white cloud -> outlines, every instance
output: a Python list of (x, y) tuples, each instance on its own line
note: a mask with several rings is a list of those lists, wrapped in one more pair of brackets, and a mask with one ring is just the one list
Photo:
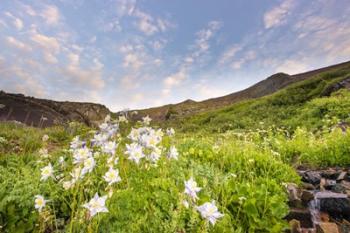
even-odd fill
[(240, 69), (242, 66), (244, 64), (255, 59), (257, 56), (256, 52), (252, 50), (249, 50), (245, 52), (242, 58), (239, 59), (232, 62), (231, 67), (234, 69)]
[(6, 40), (7, 44), (17, 49), (27, 52), (32, 51), (32, 48), (28, 45), (14, 38), (14, 37), (9, 36), (5, 38), (7, 39)]
[(294, 74), (301, 73), (307, 71), (309, 67), (304, 63), (300, 61), (296, 60), (292, 60), (290, 59), (285, 61), (276, 68), (276, 72), (281, 72), (286, 73), (291, 75)]
[(60, 45), (57, 39), (53, 37), (49, 37), (42, 34), (41, 34), (36, 33), (31, 36), (31, 40), (37, 45), (41, 47), (43, 49), (53, 53), (58, 53), (60, 49)]
[(294, 6), (294, 0), (284, 0), (280, 5), (275, 7), (264, 14), (264, 24), (266, 29), (273, 28), (271, 27), (276, 27), (285, 23), (287, 17), (290, 12)]
[(44, 19), (47, 24), (52, 25), (57, 25), (59, 23), (60, 17), (60, 13), (57, 7), (53, 5), (47, 5), (44, 9), (40, 14), (40, 16)]
[(23, 21), (21, 19), (17, 18), (15, 18), (13, 22), (13, 23), (17, 30), (22, 30), (23, 26)]
[(122, 76), (120, 83), (123, 89), (129, 89), (127, 90), (134, 89), (135, 89), (140, 86), (140, 84), (136, 78), (135, 76), (127, 75), (123, 77)]
[(224, 52), (219, 60), (219, 64), (224, 64), (231, 61), (234, 56), (235, 56), (238, 51), (242, 50), (242, 47), (239, 45), (233, 45)]
[(171, 89), (172, 87), (180, 85), (186, 78), (187, 76), (186, 71), (184, 69), (180, 69), (179, 71), (165, 78), (163, 82), (166, 89)]
[(143, 62), (140, 58), (137, 53), (129, 52), (131, 53), (127, 53), (124, 58), (123, 65), (125, 68), (129, 68), (130, 67), (134, 69), (135, 70), (139, 70), (141, 66), (142, 67), (144, 63)]
[(104, 87), (105, 83), (102, 77), (103, 65), (99, 60), (95, 58), (93, 61), (93, 65), (90, 65), (89, 68), (85, 68), (85, 69), (80, 66), (80, 57), (76, 54), (71, 53), (67, 56), (69, 63), (67, 66), (62, 69), (63, 74), (67, 76), (69, 80), (77, 84), (93, 89), (101, 89)]

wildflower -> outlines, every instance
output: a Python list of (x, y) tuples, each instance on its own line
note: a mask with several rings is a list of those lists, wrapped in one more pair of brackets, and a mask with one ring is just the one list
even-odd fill
[(42, 141), (45, 142), (49, 139), (49, 137), (46, 133), (44, 136), (43, 134)]
[(203, 218), (207, 220), (213, 225), (216, 223), (217, 219), (223, 217), (224, 215), (219, 212), (218, 209), (215, 204), (215, 201), (211, 201), (213, 202), (207, 202), (202, 205), (197, 207), (197, 209), (200, 213)]
[(156, 163), (159, 159), (161, 155), (161, 148), (160, 150), (157, 146), (149, 155), (148, 158), (151, 162)]
[(237, 199), (239, 199), (239, 203), (242, 204), (246, 199), (246, 197), (242, 196)]
[(195, 182), (192, 177), (187, 181), (185, 181), (185, 189), (184, 193), (189, 195), (194, 201), (198, 199), (197, 193), (201, 190), (201, 188), (197, 186), (196, 180)]
[(84, 174), (92, 172), (93, 168), (95, 167), (96, 163), (93, 157), (91, 157), (87, 158), (84, 162), (84, 166), (82, 170), (83, 175)]
[(45, 206), (47, 201), (45, 200), (43, 196), (39, 195), (36, 195), (35, 198), (35, 209), (37, 209), (40, 213), (41, 211)]
[(77, 137), (74, 137), (70, 144), (70, 148), (73, 150), (74, 150), (82, 146), (83, 142), (81, 141), (80, 140), (79, 136), (75, 136)]
[(121, 122), (129, 123), (128, 122), (128, 121), (126, 117), (124, 116), (119, 116), (119, 117), (118, 121)]
[(105, 123), (110, 122), (111, 118), (112, 117), (108, 114), (107, 114), (104, 120)]
[(147, 116), (142, 118), (144, 126), (145, 125), (149, 125), (152, 119), (147, 115)]
[(103, 145), (108, 139), (110, 137), (106, 134), (102, 133), (97, 133), (99, 134), (95, 134), (93, 139), (91, 140), (95, 145), (99, 146)]
[(128, 138), (132, 140), (133, 141), (137, 141), (140, 135), (139, 130), (138, 130), (134, 128), (132, 128), (129, 135), (128, 134)]
[(155, 148), (160, 141), (160, 138), (155, 135), (147, 135), (145, 134), (141, 136), (142, 145), (143, 145), (148, 148)]
[(50, 157), (48, 153), (48, 150), (45, 148), (41, 148), (39, 151), (39, 155), (43, 158), (49, 158)]
[(63, 188), (66, 190), (70, 189), (73, 185), (74, 184), (70, 181), (64, 181), (63, 184)]
[(113, 185), (111, 184), (116, 183), (120, 181), (121, 181), (121, 179), (119, 175), (119, 171), (117, 169), (113, 169), (111, 166), (108, 171), (107, 171), (103, 177), (104, 178), (107, 183), (108, 181), (108, 185)]
[(189, 208), (189, 204), (185, 199), (182, 203), (186, 209)]
[(104, 143), (102, 147), (102, 151), (109, 154), (114, 155), (115, 153), (115, 151), (118, 145), (113, 141), (109, 141), (105, 143)]
[(101, 130), (102, 131), (107, 131), (109, 127), (109, 124), (107, 123), (103, 123), (99, 125), (99, 127)]
[(82, 172), (82, 168), (81, 167), (78, 167), (74, 168), (72, 172), (70, 174), (72, 178), (72, 182), (71, 180), (72, 184), (73, 184), (78, 180), (81, 178), (83, 178), (85, 174)]
[(58, 160), (58, 163), (62, 165), (64, 162), (65, 161), (63, 156), (60, 156)]
[(138, 164), (141, 158), (145, 157), (145, 156), (142, 150), (142, 147), (136, 143), (133, 143), (129, 145), (126, 145), (127, 151), (125, 153), (129, 155), (128, 159), (131, 160), (132, 160)]
[(92, 153), (89, 148), (85, 147), (84, 148), (80, 148), (74, 151), (74, 156), (73, 154), (74, 159), (73, 164), (77, 164), (82, 163), (88, 158), (92, 156)]
[(44, 180), (44, 181), (48, 179), (49, 177), (53, 177), (53, 168), (50, 162), (48, 165), (41, 169), (41, 179), (39, 180)]
[(113, 155), (112, 157), (109, 157), (107, 161), (107, 165), (111, 167), (114, 167), (112, 166), (118, 164), (119, 158), (117, 157), (116, 159)]
[(172, 128), (168, 128), (166, 131), (167, 135), (170, 136), (174, 136), (175, 134), (175, 130)]
[(171, 159), (176, 159), (177, 161), (179, 153), (178, 152), (175, 146), (171, 146), (168, 154), (168, 158)]
[(96, 193), (94, 197), (87, 203), (82, 206), (88, 209), (90, 213), (90, 217), (92, 217), (98, 213), (101, 212), (108, 212), (108, 210), (105, 205), (105, 202), (107, 198), (107, 196), (99, 197), (100, 196)]

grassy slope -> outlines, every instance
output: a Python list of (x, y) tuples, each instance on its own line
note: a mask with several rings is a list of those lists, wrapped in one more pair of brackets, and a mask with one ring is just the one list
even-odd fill
[(168, 123), (169, 125), (178, 126), (184, 131), (194, 132), (200, 130), (209, 130), (213, 132), (223, 132), (232, 129), (249, 129), (258, 128), (262, 121), (267, 125), (275, 125), (281, 127), (287, 127), (293, 130), (298, 126), (304, 126), (308, 128), (318, 128), (323, 124), (322, 121), (327, 114), (341, 119), (347, 118), (350, 111), (350, 94), (346, 91), (340, 91), (330, 97), (324, 95), (330, 86), (346, 78), (349, 78), (350, 72), (349, 68), (316, 75), (311, 79), (294, 84), (274, 94), (254, 100), (244, 101), (219, 110), (207, 112)]

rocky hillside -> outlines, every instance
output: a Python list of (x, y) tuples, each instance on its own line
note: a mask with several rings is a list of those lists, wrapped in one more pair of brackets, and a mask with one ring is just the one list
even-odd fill
[(162, 121), (195, 114), (210, 110), (214, 110), (245, 100), (257, 98), (271, 94), (292, 84), (298, 82), (308, 79), (317, 75), (329, 72), (336, 70), (340, 71), (344, 69), (350, 68), (350, 61), (311, 71), (294, 75), (290, 75), (283, 73), (277, 73), (258, 83), (244, 90), (220, 97), (206, 100), (199, 102), (189, 100), (176, 104), (172, 104), (159, 107), (140, 110), (139, 109), (135, 119), (139, 119), (147, 114), (153, 119), (157, 121)]
[(21, 94), (11, 94), (0, 91), (0, 121), (17, 121), (29, 125), (37, 127), (45, 127), (58, 124), (63, 124), (72, 121), (82, 122), (89, 126), (94, 125), (103, 120), (107, 114), (110, 114), (110, 110), (103, 105), (91, 103), (67, 102), (69, 101), (62, 102), (43, 99), (39, 99), (32, 97), (28, 97)]

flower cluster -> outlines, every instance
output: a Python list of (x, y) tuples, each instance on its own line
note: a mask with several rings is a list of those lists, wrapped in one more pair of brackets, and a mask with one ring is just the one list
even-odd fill
[[(62, 185), (65, 190), (75, 190), (81, 188), (87, 183), (98, 182), (99, 190), (94, 190), (95, 194), (93, 198), (85, 201), (79, 206), (87, 209), (89, 218), (91, 218), (101, 212), (108, 212), (106, 205), (107, 198), (112, 196), (116, 184), (122, 181), (118, 168), (120, 156), (126, 155), (127, 159), (139, 165), (143, 160), (156, 164), (166, 150), (161, 144), (163, 139), (164, 134), (161, 129), (154, 129), (149, 126), (151, 120), (148, 116), (143, 119), (142, 126), (138, 128), (132, 128), (129, 134), (123, 139), (120, 132), (120, 125), (129, 123), (125, 115), (118, 118), (118, 120), (113, 120), (108, 116), (103, 123), (99, 126), (98, 130), (92, 132), (91, 139), (83, 137), (77, 136), (70, 142), (69, 157), (59, 156), (57, 163), (50, 163), (41, 169), (41, 181), (47, 181), (50, 177), (54, 181)], [(40, 211), (46, 206), (46, 201), (43, 196), (37, 195), (35, 198), (35, 208)], [(167, 153), (167, 157), (177, 159), (179, 154), (175, 146), (171, 146)], [(166, 133), (171, 138), (175, 133), (173, 129), (168, 129)], [(121, 147), (123, 140), (125, 140), (125, 152)], [(47, 141), (49, 137), (43, 137), (43, 141)], [(98, 195), (105, 192), (108, 194), (100, 196)], [(49, 156), (44, 157), (50, 160)], [(55, 177), (55, 173), (60, 174)], [(51, 164), (59, 164), (54, 166)], [(81, 183), (84, 185), (76, 185)]]
[[(196, 205), (196, 201), (199, 199), (197, 195), (197, 193), (201, 191), (203, 189), (200, 187), (198, 187), (197, 182), (191, 177), (189, 180), (184, 182), (185, 184), (185, 188), (184, 193), (190, 198), (190, 202), (194, 204), (196, 210), (200, 213), (202, 217), (208, 221), (213, 225), (216, 223), (217, 219), (223, 217), (224, 215), (218, 211), (218, 209), (215, 204), (215, 201), (207, 202), (199, 206)], [(190, 205), (188, 201), (185, 200), (183, 203), (186, 208), (189, 208)]]

